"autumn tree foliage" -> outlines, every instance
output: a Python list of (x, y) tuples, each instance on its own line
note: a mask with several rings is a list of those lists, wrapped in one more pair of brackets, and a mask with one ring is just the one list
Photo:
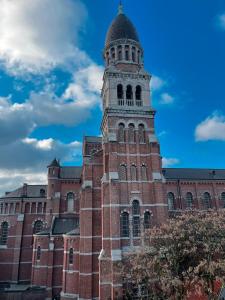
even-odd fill
[(186, 213), (169, 220), (168, 222), (160, 227), (156, 227), (146, 232), (144, 238), (144, 246), (137, 250), (135, 254), (125, 256), (122, 271), (124, 280), (125, 294), (124, 299), (183, 299), (195, 299), (202, 295), (202, 299), (218, 299), (218, 289), (215, 288), (218, 282), (222, 285), (225, 281), (225, 211), (210, 211), (206, 212), (196, 212)]

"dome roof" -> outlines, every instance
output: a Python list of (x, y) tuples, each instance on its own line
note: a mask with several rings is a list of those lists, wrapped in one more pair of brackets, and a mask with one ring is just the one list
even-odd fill
[(112, 42), (119, 39), (129, 39), (139, 42), (139, 40), (137, 32), (134, 26), (131, 21), (127, 18), (125, 14), (121, 13), (119, 13), (115, 19), (113, 21), (107, 33), (105, 44), (106, 46), (108, 45)]

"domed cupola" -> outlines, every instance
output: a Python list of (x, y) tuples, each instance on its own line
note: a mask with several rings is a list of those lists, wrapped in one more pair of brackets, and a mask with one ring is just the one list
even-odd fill
[(106, 62), (106, 66), (114, 65), (118, 63), (122, 64), (126, 63), (130, 63), (138, 65), (142, 64), (143, 51), (141, 47), (138, 35), (136, 30), (134, 26), (127, 16), (124, 13), (122, 4), (120, 3), (117, 17), (115, 18), (110, 26), (106, 36), (104, 56)]
[(113, 21), (107, 33), (105, 45), (106, 47), (116, 40), (124, 39), (128, 39), (133, 40), (139, 43), (139, 40), (137, 32), (134, 26), (127, 16), (122, 12), (121, 11)]

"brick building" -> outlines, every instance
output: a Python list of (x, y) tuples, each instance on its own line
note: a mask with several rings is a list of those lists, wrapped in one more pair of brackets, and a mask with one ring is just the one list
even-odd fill
[(154, 123), (155, 113), (151, 102), (150, 85), (151, 75), (145, 71), (143, 60), (144, 53), (136, 30), (120, 6), (118, 14), (108, 30), (104, 52), (105, 68), (102, 91), (103, 113), (101, 126), (102, 138), (86, 136), (83, 142), (83, 165), (79, 167), (62, 167), (56, 159), (48, 166), (47, 186), (32, 186), (27, 184), (13, 192), (8, 193), (0, 199), (0, 268), (0, 282), (12, 284), (29, 284), (46, 289), (46, 300), (59, 297), (63, 300), (70, 299), (115, 299), (122, 291), (122, 283), (117, 271), (116, 265), (118, 261), (122, 261), (124, 256), (138, 249), (143, 244), (142, 235), (145, 229), (165, 221), (169, 215), (181, 210), (194, 209), (222, 208), (225, 204), (225, 170), (189, 169), (163, 169), (161, 159), (159, 143), (155, 133)]

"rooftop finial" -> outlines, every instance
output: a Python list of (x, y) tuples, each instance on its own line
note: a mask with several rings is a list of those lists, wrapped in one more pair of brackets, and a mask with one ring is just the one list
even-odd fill
[(118, 10), (118, 14), (123, 14), (123, 9), (122, 0), (120, 0)]

